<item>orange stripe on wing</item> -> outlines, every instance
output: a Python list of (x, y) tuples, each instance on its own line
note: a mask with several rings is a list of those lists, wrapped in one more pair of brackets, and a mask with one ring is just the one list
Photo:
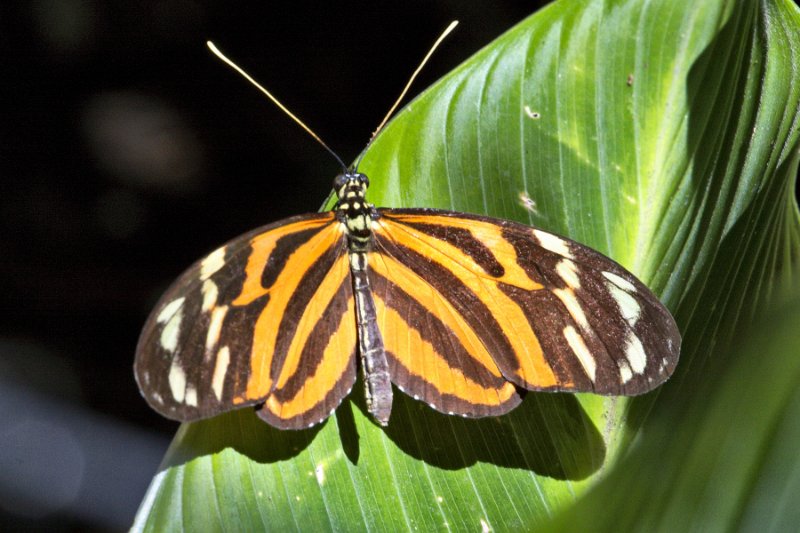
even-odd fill
[[(294, 367), (294, 374), (286, 370), (281, 374), (280, 383), (266, 401), (264, 407), (276, 420), (269, 420), (276, 426), (297, 428), (318, 422), (329, 415), (331, 410), (336, 407), (347, 393), (355, 380), (355, 357), (356, 345), (355, 310), (354, 299), (350, 290), (344, 313), (339, 318), (338, 323), (316, 324), (315, 333), (299, 340), (310, 351), (322, 350), (322, 355), (313, 373), (305, 374), (310, 370), (304, 367)], [(287, 397), (282, 389), (290, 378), (298, 380), (300, 384), (291, 396)], [(324, 347), (315, 345), (324, 343)], [(350, 283), (347, 278), (343, 283)]]
[[(279, 389), (284, 387), (289, 378), (303, 370), (298, 368), (303, 348), (311, 338), (315, 327), (322, 318), (324, 312), (331, 301), (340, 289), (343, 282), (349, 282), (350, 267), (347, 254), (343, 254), (336, 262), (310, 299), (308, 304), (299, 320), (298, 325), (293, 337), (285, 360), (275, 383), (275, 387)], [(353, 300), (352, 295), (348, 304), (350, 307), (345, 315), (349, 320), (350, 330), (354, 340), (356, 336), (356, 326), (355, 315), (352, 311)], [(339, 325), (339, 329), (348, 321), (344, 319)], [(333, 328), (334, 324), (326, 325), (326, 329)], [(347, 332), (337, 332), (338, 337)]]
[(271, 231), (257, 235), (250, 241), (251, 251), (245, 269), (246, 275), (240, 295), (231, 304), (241, 306), (247, 305), (268, 292), (269, 288), (263, 287), (262, 282), (264, 271), (269, 268), (268, 262), (276, 246), (279, 239), (308, 230), (320, 229), (334, 221), (332, 213), (330, 217), (300, 220), (294, 223), (278, 227)]
[[(439, 215), (384, 214), (378, 221), (377, 233), (382, 229), (394, 240), (405, 245), (413, 245), (417, 241), (422, 241), (447, 257), (447, 263), (455, 263), (469, 270), (473, 275), (516, 286), (526, 290), (541, 290), (544, 286), (529, 277), (525, 271), (517, 262), (517, 256), (513, 246), (502, 235), (502, 227), (490, 222)], [(467, 231), (478, 241), (486, 247), (503, 267), (505, 271), (502, 276), (491, 276), (483, 272), (481, 267), (462, 249), (446, 241), (432, 237), (413, 227), (414, 224), (429, 226), (437, 225), (446, 228), (455, 228)]]
[[(389, 308), (383, 300), (376, 297), (375, 301), (378, 320), (384, 340), (385, 349), (414, 377), (418, 378), (435, 388), (435, 395), (439, 397), (449, 395), (469, 404), (473, 409), (458, 411), (458, 414), (472, 414), (484, 407), (496, 407), (507, 403), (516, 393), (515, 385), (503, 379), (496, 388), (482, 385), (464, 375), (462, 367), (452, 366), (446, 357), (439, 353), (432, 343), (423, 339), (419, 331), (407, 323), (396, 310)], [(431, 391), (419, 390), (407, 390), (406, 392), (419, 397), (429, 403), (434, 403), (438, 410), (448, 409), (437, 401)], [(500, 378), (495, 365), (491, 370)]]
[[(250, 361), (250, 373), (245, 393), (234, 399), (236, 403), (266, 397), (274, 387), (272, 376), (273, 361), (281, 323), (288, 304), (309, 268), (324, 254), (336, 246), (342, 246), (343, 234), (339, 224), (326, 221), (327, 227), (315, 220), (301, 222), (260, 236), (253, 240), (253, 252), (247, 266), (247, 277), (240, 296), (234, 300), (233, 305), (247, 305), (257, 298), (268, 294), (269, 298), (255, 323)], [(310, 229), (321, 227), (319, 231), (293, 250), (289, 256), (279, 258), (282, 268), (276, 273), (269, 270), (274, 268), (272, 254), (279, 239), (284, 236)], [(262, 279), (270, 276), (275, 279), (270, 288), (263, 288)]]
[[(370, 268), (418, 302), (422, 307), (431, 311), (455, 336), (474, 361), (498, 378), (502, 376), (494, 360), (488, 352), (478, 336), (461, 315), (446, 298), (409, 268), (392, 257), (381, 253), (375, 253), (371, 256)], [(385, 346), (389, 337), (395, 337), (399, 340), (404, 334), (404, 327), (408, 327), (405, 321), (400, 323), (389, 321), (387, 325), (402, 324), (384, 331), (383, 322), (379, 321), (379, 326), (384, 337)], [(437, 363), (423, 360), (423, 364), (430, 364), (430, 368), (423, 369), (424, 373), (436, 372), (442, 367)], [(373, 296), (380, 297), (379, 291), (375, 290)], [(406, 351), (414, 344), (409, 342)]]
[(407, 393), (424, 401), (440, 411), (472, 416), (498, 415), (506, 412), (518, 404), (520, 399), (515, 386), (502, 376), (499, 369), (474, 330), (454, 306), (434, 287), (428, 284), (413, 271), (390, 256), (374, 252), (370, 258), (370, 279), (376, 306), (377, 324), (383, 338), (393, 382)]
[[(511, 285), (525, 291), (543, 291), (543, 286), (529, 277), (520, 265), (514, 247), (502, 235), (502, 228), (498, 225), (483, 221), (436, 215), (405, 215), (385, 214), (377, 223), (376, 234), (390, 240), (395, 244), (412, 250), (444, 267), (475, 295), (494, 316), (500, 329), (497, 334), (504, 337), (503, 343), (511, 346), (514, 354), (492, 353), (497, 363), (503, 370), (506, 377), (527, 388), (547, 388), (557, 386), (560, 382), (547, 362), (537, 336), (520, 306), (501, 289), (500, 284)], [(503, 268), (502, 276), (490, 276), (472, 257), (458, 246), (440, 238), (434, 237), (408, 224), (439, 225), (468, 231)], [(503, 365), (503, 357), (513, 356), (515, 365)]]

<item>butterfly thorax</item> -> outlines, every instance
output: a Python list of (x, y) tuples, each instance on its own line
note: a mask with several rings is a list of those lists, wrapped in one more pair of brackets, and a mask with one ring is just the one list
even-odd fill
[(348, 246), (351, 253), (364, 252), (369, 251), (372, 241), (371, 221), (377, 218), (378, 214), (374, 206), (365, 201), (366, 191), (369, 185), (369, 180), (366, 175), (349, 171), (336, 177), (334, 184), (334, 189), (339, 199), (334, 209), (336, 213), (338, 220), (346, 226), (348, 241)]

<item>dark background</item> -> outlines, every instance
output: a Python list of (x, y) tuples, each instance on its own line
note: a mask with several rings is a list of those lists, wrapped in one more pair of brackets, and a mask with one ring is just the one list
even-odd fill
[(40, 0), (0, 5), (1, 80), (0, 85), (0, 484), (0, 529), (126, 530), (178, 424), (160, 418), (141, 400), (131, 370), (139, 330), (160, 293), (186, 266), (231, 237), (288, 215), (318, 210), (339, 167), (328, 154), (246, 82), (210, 54), (203, 43), (209, 38), (276, 94), (348, 162), (354, 159), (434, 39), (455, 18), (462, 22), (422, 73), (411, 94), (417, 93), (533, 11), (542, 2), (408, 1), (394, 5), (282, 2), (250, 4), (180, 0), (146, 1)]

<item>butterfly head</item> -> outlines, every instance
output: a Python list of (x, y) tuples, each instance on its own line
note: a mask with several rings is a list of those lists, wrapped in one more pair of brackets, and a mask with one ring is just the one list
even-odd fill
[(350, 201), (359, 199), (363, 200), (370, 182), (366, 175), (353, 171), (349, 170), (335, 177), (333, 187), (340, 201)]

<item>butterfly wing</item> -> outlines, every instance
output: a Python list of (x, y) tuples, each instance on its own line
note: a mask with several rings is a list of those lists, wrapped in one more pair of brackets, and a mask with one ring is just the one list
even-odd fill
[(375, 248), (369, 260), (380, 326), (389, 357), (392, 379), (397, 385), (443, 411), (475, 416), (502, 414), (520, 400), (506, 388), (514, 384), (528, 390), (585, 391), (609, 395), (634, 395), (647, 392), (667, 379), (677, 363), (681, 338), (671, 314), (641, 282), (612, 260), (576, 242), (522, 224), (487, 217), (428, 209), (383, 209), (374, 229)]
[(239, 406), (263, 404), (258, 413), (271, 424), (283, 428), (304, 428), (327, 417), (349, 391), (356, 379), (355, 364), (356, 337), (354, 306), (344, 233), (331, 212), (295, 217), (255, 230), (226, 244), (193, 265), (166, 292), (147, 321), (137, 347), (135, 374), (139, 387), (149, 404), (165, 417), (185, 421), (206, 418)]

